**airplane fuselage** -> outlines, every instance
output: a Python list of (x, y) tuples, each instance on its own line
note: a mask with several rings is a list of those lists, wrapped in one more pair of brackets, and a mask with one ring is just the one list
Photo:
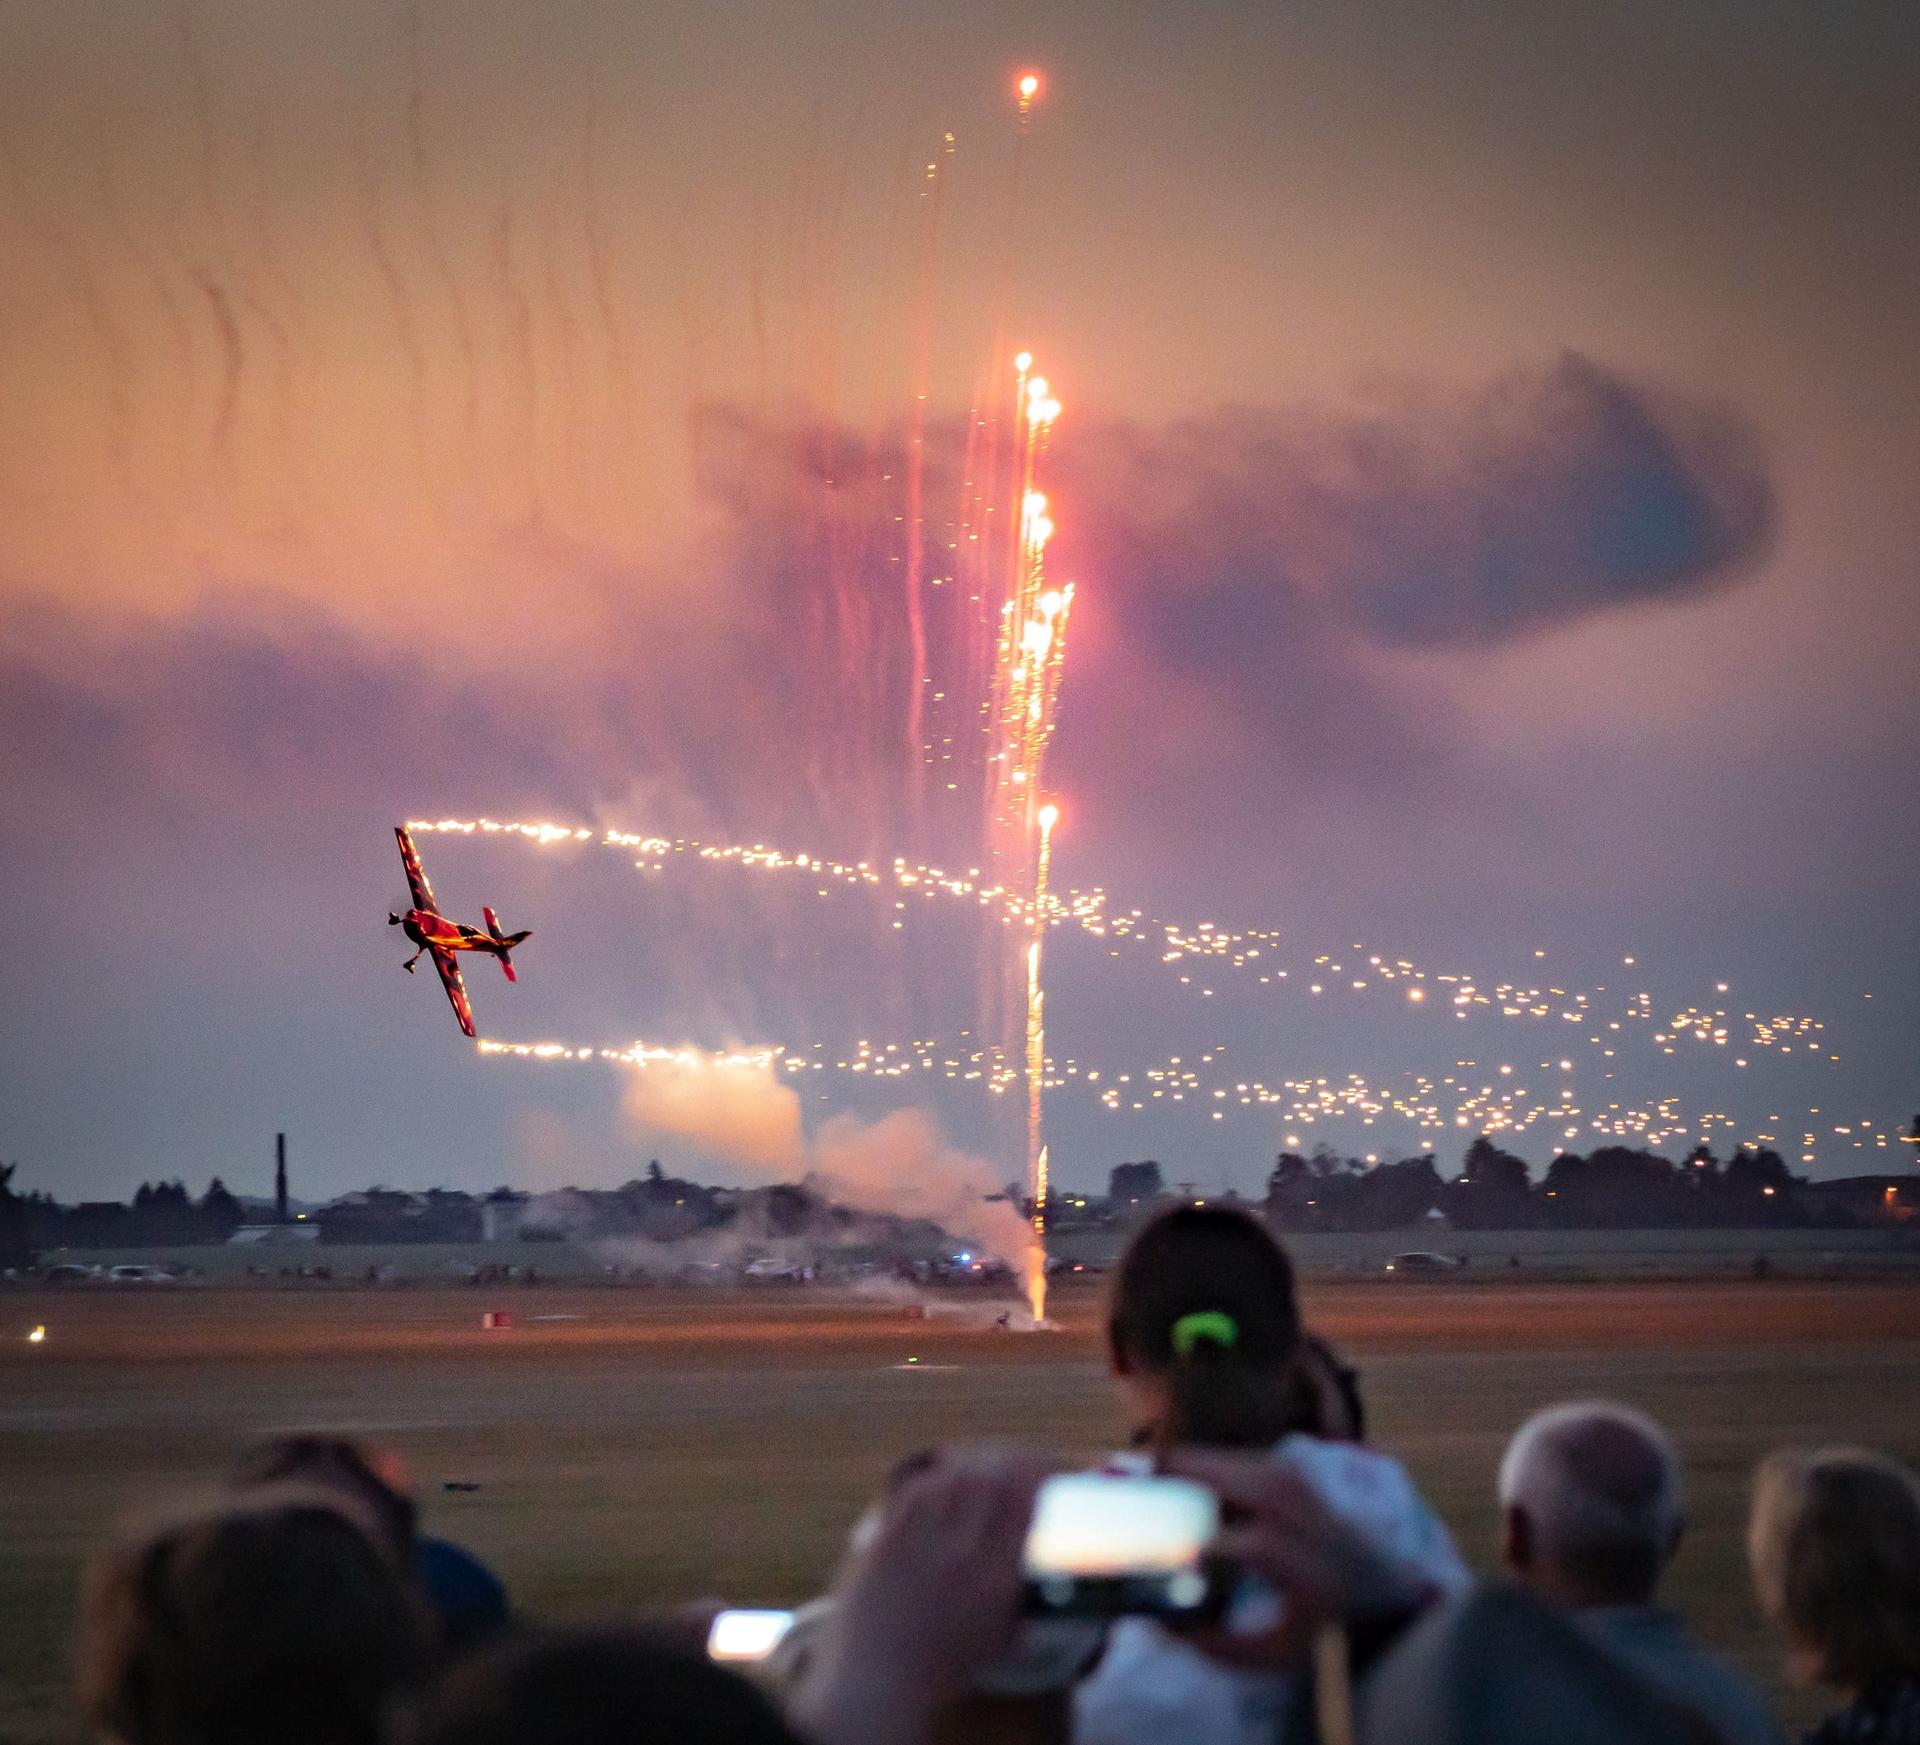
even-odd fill
[(400, 919), (405, 936), (417, 946), (446, 951), (483, 951), (497, 956), (502, 955), (500, 943), (483, 930), (455, 922), (433, 911), (417, 908), (408, 910)]

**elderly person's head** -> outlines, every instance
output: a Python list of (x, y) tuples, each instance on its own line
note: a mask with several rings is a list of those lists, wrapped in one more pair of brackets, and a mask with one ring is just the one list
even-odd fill
[(1508, 1447), (1499, 1472), (1499, 1498), (1503, 1515), (1503, 1559), (1512, 1574), (1544, 1597), (1574, 1608), (1651, 1604), (1664, 1568), (1678, 1545), (1683, 1523), (1681, 1475), (1677, 1455), (1664, 1431), (1644, 1414), (1617, 1404), (1596, 1401), (1562, 1404), (1537, 1413), (1523, 1424)]
[(406, 1587), (374, 1524), (320, 1491), (270, 1490), (126, 1539), (95, 1559), (84, 1596), (78, 1667), (81, 1707), (99, 1734), (128, 1745), (378, 1745), (382, 1708), (396, 1689), (420, 1668), (422, 1625)]
[(1895, 1460), (1858, 1449), (1777, 1452), (1760, 1465), (1755, 1481), (1748, 1547), (1757, 1599), (1787, 1643), (1789, 1670), (1803, 1682), (1825, 1684), (1858, 1697), (1920, 1676), (1920, 1478)]

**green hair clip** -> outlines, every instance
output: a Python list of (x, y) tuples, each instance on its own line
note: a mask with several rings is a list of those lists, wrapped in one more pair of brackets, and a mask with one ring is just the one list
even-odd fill
[(1239, 1330), (1235, 1320), (1222, 1311), (1200, 1311), (1184, 1315), (1175, 1320), (1170, 1331), (1170, 1340), (1173, 1350), (1182, 1358), (1190, 1357), (1199, 1343), (1211, 1343), (1230, 1349), (1237, 1344)]

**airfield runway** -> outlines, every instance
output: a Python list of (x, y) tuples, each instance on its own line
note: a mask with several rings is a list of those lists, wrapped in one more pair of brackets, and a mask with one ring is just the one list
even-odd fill
[[(6, 1290), (0, 1312), (0, 1741), (78, 1739), (63, 1704), (71, 1597), (84, 1554), (121, 1514), (214, 1482), (239, 1446), (276, 1430), (319, 1427), (358, 1431), (397, 1447), (416, 1475), (429, 1524), (489, 1557), (529, 1612), (568, 1617), (602, 1615), (705, 1594), (747, 1604), (801, 1598), (824, 1582), (849, 1524), (895, 1457), (938, 1440), (992, 1437), (1040, 1441), (1077, 1460), (1111, 1447), (1123, 1430), (1100, 1365), (1099, 1289), (1081, 1283), (1055, 1294), (1062, 1331), (1023, 1335), (994, 1328), (995, 1303), (936, 1293), (929, 1318), (913, 1304), (778, 1286), (743, 1292), (587, 1288)], [(1670, 1589), (1714, 1642), (1769, 1678), (1773, 1659), (1747, 1595), (1739, 1550), (1747, 1474), (1760, 1453), (1786, 1442), (1860, 1441), (1920, 1460), (1920, 1286), (1884, 1281), (1511, 1282), (1452, 1278), (1421, 1283), (1309, 1282), (1308, 1314), (1361, 1368), (1377, 1443), (1404, 1459), (1472, 1558), (1483, 1561), (1493, 1539), (1492, 1475), (1504, 1439), (1525, 1412), (1551, 1399), (1601, 1393), (1641, 1404), (1673, 1427), (1689, 1462), (1693, 1526)], [(511, 1312), (511, 1330), (483, 1331), (485, 1309)]]

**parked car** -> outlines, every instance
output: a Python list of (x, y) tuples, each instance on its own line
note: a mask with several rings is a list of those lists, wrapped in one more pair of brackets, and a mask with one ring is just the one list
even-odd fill
[(744, 1280), (751, 1282), (768, 1282), (797, 1283), (806, 1281), (807, 1269), (799, 1263), (763, 1256), (748, 1262), (741, 1273)]
[(1436, 1251), (1407, 1251), (1393, 1256), (1385, 1262), (1385, 1271), (1390, 1274), (1402, 1274), (1459, 1270), (1466, 1264), (1465, 1257), (1450, 1255)]
[(123, 1263), (111, 1267), (106, 1276), (111, 1283), (172, 1284), (178, 1282), (175, 1274), (155, 1265)]
[(43, 1282), (52, 1285), (72, 1284), (94, 1280), (101, 1276), (101, 1269), (96, 1266), (78, 1263), (65, 1262), (49, 1266), (42, 1275)]

